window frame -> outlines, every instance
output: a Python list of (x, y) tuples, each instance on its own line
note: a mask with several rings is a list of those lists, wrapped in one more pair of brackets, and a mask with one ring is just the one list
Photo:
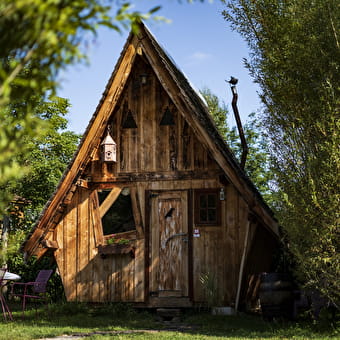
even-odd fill
[[(214, 189), (216, 188), (212, 189), (196, 189), (194, 192), (194, 217), (195, 225), (198, 226), (220, 226), (221, 224), (221, 202), (219, 192), (220, 194), (220, 189)], [(212, 195), (213, 194), (214, 195), (216, 200), (216, 204), (214, 208), (216, 211), (216, 218), (212, 221), (208, 221), (210, 220), (205, 221), (201, 219), (201, 210), (206, 210), (208, 217), (208, 212), (209, 208), (211, 209), (213, 208), (208, 206), (204, 208), (201, 207), (200, 202), (200, 196), (201, 198), (204, 194), (205, 195), (207, 200), (208, 200), (208, 195)]]

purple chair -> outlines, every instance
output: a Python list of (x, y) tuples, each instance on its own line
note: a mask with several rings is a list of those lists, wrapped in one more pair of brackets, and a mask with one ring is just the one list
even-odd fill
[(5, 283), (4, 277), (7, 270), (4, 268), (0, 268), (0, 298), (3, 314), (5, 320), (6, 322), (8, 317), (12, 322), (13, 320), (12, 314), (8, 306), (2, 290)]
[(47, 283), (53, 272), (53, 270), (40, 270), (34, 282), (25, 282), (27, 283), (16, 282), (11, 285), (11, 296), (16, 296), (22, 298), (22, 306), (23, 316), (24, 318), (24, 314), (26, 307), (26, 302), (28, 299), (32, 299), (35, 301), (41, 300), (47, 304), (47, 298), (46, 293)]

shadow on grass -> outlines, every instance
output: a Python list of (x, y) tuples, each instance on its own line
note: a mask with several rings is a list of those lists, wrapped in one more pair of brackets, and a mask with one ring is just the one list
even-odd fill
[(339, 335), (338, 329), (329, 323), (326, 324), (314, 323), (310, 321), (302, 321), (296, 322), (285, 320), (275, 320), (270, 322), (263, 320), (260, 316), (256, 316), (244, 314), (240, 314), (236, 316), (213, 316), (209, 314), (203, 315), (194, 315), (186, 319), (186, 322), (200, 325), (199, 333), (209, 336), (226, 336), (229, 338), (259, 339), (270, 338), (300, 338), (304, 339), (315, 338), (322, 338), (322, 339), (335, 337)]
[[(23, 320), (19, 304), (12, 307), (15, 322), (11, 323), (13, 328), (12, 333), (9, 327), (7, 333), (8, 338), (15, 339), (30, 339), (42, 337), (50, 337), (62, 334), (89, 334), (100, 331), (107, 332), (121, 330), (161, 330), (179, 332), (189, 335), (205, 338), (212, 337), (223, 337), (243, 339), (290, 338), (304, 339), (315, 338), (325, 339), (339, 336), (337, 327), (331, 324), (323, 325), (305, 321), (299, 322), (278, 321), (270, 322), (265, 321), (260, 317), (243, 314), (236, 316), (213, 316), (207, 313), (189, 312), (183, 315), (181, 322), (177, 324), (165, 324), (156, 320), (155, 314), (144, 311), (136, 311), (127, 304), (104, 304), (64, 303), (49, 306), (48, 311), (44, 308), (34, 309), (28, 309)], [(20, 337), (20, 333), (28, 335)]]

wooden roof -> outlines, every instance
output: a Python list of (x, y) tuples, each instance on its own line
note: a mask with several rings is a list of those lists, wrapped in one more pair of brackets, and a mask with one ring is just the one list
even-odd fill
[(144, 24), (140, 24), (140, 29), (137, 35), (130, 33), (116, 66), (110, 78), (100, 101), (92, 117), (76, 152), (51, 198), (47, 203), (39, 219), (23, 245), (23, 249), (28, 256), (32, 255), (46, 234), (57, 225), (63, 213), (65, 207), (69, 202), (79, 180), (88, 163), (93, 157), (100, 144), (100, 140), (104, 133), (111, 114), (121, 95), (132, 68), (136, 55), (143, 55), (148, 61), (162, 85), (180, 112), (191, 112), (185, 118), (224, 172), (226, 176), (249, 205), (254, 213), (270, 231), (278, 236), (278, 227), (271, 211), (256, 188), (240, 167), (238, 162), (218, 131), (209, 113), (206, 105), (199, 94), (194, 90), (187, 79), (160, 45)]

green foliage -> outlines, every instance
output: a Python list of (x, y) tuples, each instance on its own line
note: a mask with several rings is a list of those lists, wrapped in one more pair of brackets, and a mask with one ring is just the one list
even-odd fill
[[(0, 71), (1, 82), (0, 93), (0, 104), (9, 103), (11, 99), (28, 98), (37, 91), (41, 94), (45, 94), (47, 90), (56, 90), (56, 76), (59, 70), (70, 64), (83, 60), (86, 54), (86, 48), (91, 39), (91, 34), (95, 34), (98, 26), (105, 25), (119, 32), (123, 29), (131, 26), (137, 30), (137, 24), (140, 20), (148, 18), (160, 8), (156, 6), (147, 13), (134, 12), (130, 3), (123, 1), (89, 0), (2, 0), (0, 7), (0, 25), (1, 29), (0, 40), (1, 52), (0, 57), (2, 61)], [(22, 71), (29, 65), (30, 73), (28, 78)], [(13, 85), (21, 86), (21, 94), (13, 90)]]
[(47, 101), (36, 102), (34, 112), (36, 116), (44, 122), (48, 122), (48, 126), (43, 133), (33, 137), (24, 137), (25, 147), (25, 152), (18, 155), (17, 158), (19, 164), (24, 164), (32, 170), (19, 181), (11, 182), (7, 189), (9, 189), (18, 196), (22, 197), (31, 202), (30, 209), (40, 210), (49, 198), (55, 189), (66, 167), (71, 160), (73, 155), (80, 140), (80, 136), (72, 132), (66, 130), (67, 126), (67, 119), (64, 117), (67, 113), (69, 105), (68, 100), (58, 97), (54, 97)]
[[(67, 113), (69, 105), (68, 100), (57, 97), (52, 97), (47, 102), (35, 99), (33, 115), (45, 123), (46, 121), (46, 127), (43, 132), (35, 136), (22, 136), (22, 142), (25, 146), (25, 151), (18, 152), (14, 160), (20, 167), (29, 167), (30, 171), (22, 174), (20, 179), (8, 181), (3, 185), (1, 191), (24, 198), (26, 203), (23, 208), (25, 218), (24, 220), (16, 218), (16, 214), (11, 215), (12, 222), (11, 231), (24, 230), (28, 230), (34, 221), (38, 212), (40, 211), (55, 189), (67, 165), (70, 161), (80, 140), (80, 136), (72, 132), (66, 130), (67, 126), (67, 121), (64, 117)], [(10, 106), (13, 111), (19, 111), (25, 103)], [(7, 206), (7, 210), (11, 210), (10, 206)]]
[[(247, 160), (245, 166), (245, 171), (262, 195), (265, 200), (271, 207), (275, 207), (277, 192), (275, 187), (273, 186), (274, 176), (270, 163), (269, 151), (267, 147), (267, 141), (263, 132), (263, 127), (256, 113), (251, 113), (248, 117), (248, 119), (243, 128), (248, 147), (248, 151)], [(235, 126), (229, 131), (227, 141), (237, 158), (240, 159), (242, 152), (242, 147), (238, 132)]]
[[(272, 206), (275, 205), (275, 198), (276, 194), (271, 187), (271, 184), (273, 180), (273, 174), (270, 168), (266, 139), (264, 138), (263, 129), (258, 118), (255, 113), (251, 113), (246, 124), (244, 124), (243, 128), (248, 147), (248, 155), (245, 168), (246, 173), (261, 193), (268, 204)], [(221, 135), (234, 153), (237, 159), (241, 159), (242, 147), (238, 132), (235, 126), (230, 129), (227, 123), (228, 109), (225, 103), (219, 101), (218, 97), (212, 93), (209, 89), (205, 88), (201, 92), (208, 106), (211, 115)]]
[[(25, 136), (23, 140), (25, 147), (25, 151), (17, 155), (16, 160), (19, 165), (23, 164), (30, 167), (31, 171), (15, 181), (8, 181), (6, 186), (2, 190), (18, 197), (24, 198), (24, 203), (20, 208), (15, 201), (6, 207), (11, 222), (9, 232), (8, 244), (1, 244), (6, 247), (0, 249), (0, 257), (6, 262), (11, 263), (10, 269), (16, 272), (26, 269), (30, 271), (30, 268), (23, 264), (22, 256), (17, 257), (19, 249), (28, 232), (32, 227), (36, 220), (43, 206), (54, 191), (61, 177), (72, 157), (80, 140), (80, 136), (72, 132), (66, 130), (67, 126), (67, 121), (64, 116), (67, 114), (69, 104), (67, 100), (58, 97), (54, 97), (47, 101), (40, 101), (36, 97), (34, 115), (44, 122), (48, 120), (49, 124), (44, 133), (33, 137)], [(12, 105), (13, 110), (20, 110), (20, 107), (26, 104), (22, 103), (16, 105)]]
[(228, 135), (230, 132), (227, 121), (228, 114), (229, 114), (227, 106), (224, 102), (221, 103), (218, 97), (212, 93), (210, 89), (204, 87), (200, 92), (204, 98), (208, 106), (209, 112), (212, 117), (219, 132), (225, 141), (228, 139)]
[(205, 299), (208, 303), (208, 307), (217, 307), (222, 305), (222, 301), (220, 300), (217, 288), (217, 280), (216, 275), (208, 272), (200, 275), (199, 280), (203, 288)]
[(107, 240), (107, 245), (115, 244), (122, 245), (126, 245), (130, 243), (130, 240), (128, 239), (117, 237), (115, 236), (117, 235), (114, 235), (108, 239)]
[(297, 265), (297, 274), (307, 287), (318, 290), (339, 308), (340, 298), (339, 211), (340, 201), (339, 178), (340, 162), (339, 137), (340, 119), (340, 82), (339, 71), (340, 49), (338, 34), (340, 30), (340, 6), (337, 0), (294, 1), (258, 0), (226, 1), (225, 17), (238, 32), (245, 38), (251, 51), (250, 58), (246, 64), (255, 80), (261, 87), (261, 97), (264, 104), (263, 120), (270, 143), (271, 158), (278, 188), (282, 194), (278, 214), (281, 223), (287, 234), (290, 251), (294, 254)]

